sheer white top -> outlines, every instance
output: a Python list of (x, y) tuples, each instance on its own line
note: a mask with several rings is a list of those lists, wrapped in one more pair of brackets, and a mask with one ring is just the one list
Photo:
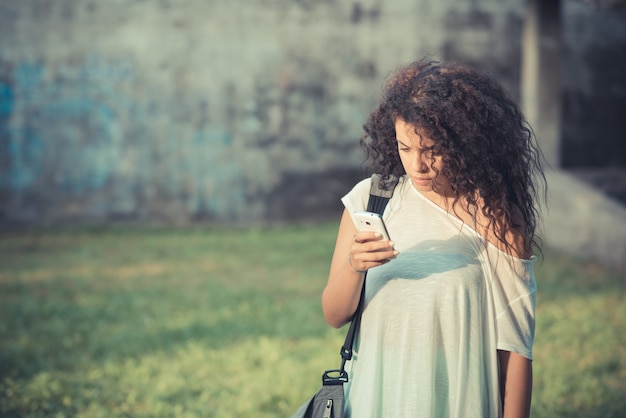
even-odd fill
[[(472, 228), (419, 193), (406, 177), (400, 180), (383, 216), (392, 240), (400, 254), (391, 263), (369, 270), (366, 281), (366, 302), (352, 360), (348, 365), (350, 380), (346, 387), (346, 413), (351, 418), (384, 417), (448, 417), (471, 418), (500, 417), (502, 413), (499, 391), (497, 350), (513, 351), (531, 360), (534, 334), (535, 280), (533, 272), (533, 259), (525, 260), (510, 256), (489, 243)], [(341, 200), (349, 212), (366, 209), (369, 194), (370, 178), (359, 183)]]

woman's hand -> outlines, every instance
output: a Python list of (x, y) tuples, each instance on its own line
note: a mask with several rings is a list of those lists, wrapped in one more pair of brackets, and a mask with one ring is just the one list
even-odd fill
[(351, 268), (358, 273), (364, 273), (371, 268), (385, 264), (398, 255), (398, 251), (395, 251), (393, 241), (385, 240), (381, 234), (376, 232), (366, 231), (368, 232), (355, 232), (353, 242), (348, 257), (348, 261)]
[(339, 328), (350, 320), (357, 307), (363, 283), (364, 273), (369, 269), (387, 263), (399, 253), (393, 249), (393, 243), (387, 240), (383, 240), (381, 236), (376, 236), (374, 232), (358, 232), (348, 211), (344, 210), (339, 229), (327, 284), (322, 296), (322, 307), (326, 321), (333, 327)]

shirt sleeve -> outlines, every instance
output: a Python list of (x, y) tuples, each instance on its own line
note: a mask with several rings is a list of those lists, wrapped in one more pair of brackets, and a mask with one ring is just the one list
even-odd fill
[(536, 284), (533, 266), (536, 257), (526, 260), (504, 256), (501, 252), (493, 269), (493, 279), (492, 286), (496, 319), (497, 341), (497, 349), (514, 352), (532, 360), (532, 348), (534, 340), (535, 322)]
[(366, 210), (369, 197), (369, 192), (371, 184), (371, 178), (366, 178), (355, 185), (352, 190), (345, 195), (341, 200), (347, 210), (350, 214), (354, 222), (353, 215), (355, 211), (362, 211)]

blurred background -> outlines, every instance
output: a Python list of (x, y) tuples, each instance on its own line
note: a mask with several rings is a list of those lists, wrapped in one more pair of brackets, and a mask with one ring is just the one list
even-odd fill
[(538, 103), (538, 117), (551, 112), (553, 131), (532, 120), (551, 165), (574, 173), (619, 199), (624, 199), (626, 156), (626, 2), (615, 0), (472, 0), (460, 1), (398, 0), (394, 1), (268, 0), (249, 2), (238, 0), (113, 0), (104, 2), (92, 0), (4, 0), (0, 2), (0, 221), (2, 225), (129, 221), (143, 223), (189, 224), (194, 222), (241, 223), (336, 218), (341, 211), (338, 198), (364, 175), (358, 142), (365, 119), (377, 103), (385, 77), (397, 67), (427, 55), (435, 59), (463, 61), (480, 66), (494, 74), (521, 103), (525, 28), (529, 23), (529, 4), (548, 5), (537, 12), (548, 29), (539, 29), (535, 47), (544, 50), (539, 73), (551, 97), (536, 99), (532, 88), (526, 96)]
[(359, 141), (364, 121), (377, 104), (386, 77), (398, 67), (425, 56), (438, 60), (458, 60), (478, 66), (494, 74), (526, 112), (549, 164), (549, 210), (542, 226), (545, 256), (536, 266), (538, 293), (532, 417), (537, 418), (626, 417), (626, 85), (626, 0), (256, 0), (0, 0), (0, 417), (288, 417), (318, 388), (321, 371), (337, 366), (345, 330), (333, 330), (324, 322), (320, 306), (341, 210), (340, 198), (365, 174)]

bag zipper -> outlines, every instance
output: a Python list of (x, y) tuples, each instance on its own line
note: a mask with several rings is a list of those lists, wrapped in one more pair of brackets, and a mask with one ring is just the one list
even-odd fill
[(332, 399), (328, 399), (326, 405), (323, 416), (323, 418), (331, 418), (333, 402)]

